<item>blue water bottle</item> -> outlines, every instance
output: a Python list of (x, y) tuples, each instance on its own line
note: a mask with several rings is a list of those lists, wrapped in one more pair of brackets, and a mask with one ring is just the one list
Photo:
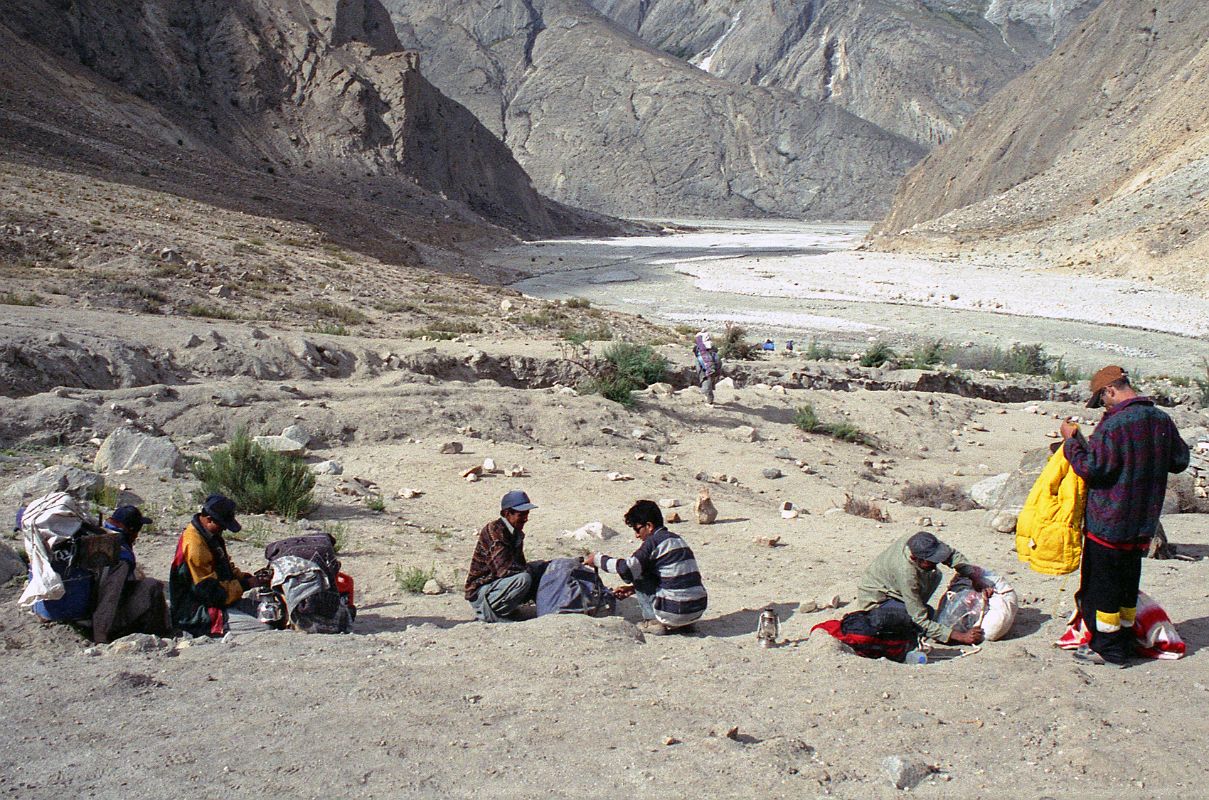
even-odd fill
[(912, 665), (922, 665), (928, 663), (927, 655), (924, 651), (916, 649), (908, 652), (905, 657), (904, 663)]

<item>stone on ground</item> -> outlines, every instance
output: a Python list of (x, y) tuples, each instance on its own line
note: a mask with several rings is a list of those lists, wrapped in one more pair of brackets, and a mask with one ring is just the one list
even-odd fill
[(264, 449), (287, 456), (303, 456), (306, 451), (306, 446), (294, 439), (279, 435), (253, 436), (253, 441)]
[(26, 565), (14, 549), (5, 543), (0, 542), (0, 586), (17, 577), (26, 575)]
[(617, 536), (618, 532), (599, 521), (592, 521), (573, 531), (565, 531), (560, 538), (567, 538), (580, 541), (586, 541), (605, 540)]
[(883, 771), (897, 789), (911, 789), (934, 771), (933, 767), (920, 759), (912, 756), (894, 755), (884, 759), (882, 763)]
[(172, 473), (182, 466), (181, 453), (169, 438), (149, 435), (127, 426), (116, 428), (104, 441), (94, 459), (94, 466), (98, 471), (105, 472), (127, 469), (144, 468), (154, 472)]
[(715, 522), (719, 512), (712, 502), (708, 488), (703, 488), (699, 495), (695, 505), (695, 511), (698, 523), (702, 525), (711, 524)]
[(1003, 491), (1011, 477), (1011, 473), (1002, 473), (977, 482), (971, 488), (969, 494), (971, 499), (980, 506), (984, 508), (991, 508), (997, 505)]
[(106, 483), (102, 475), (78, 468), (62, 465), (55, 465), (44, 469), (37, 473), (10, 485), (5, 491), (3, 497), (7, 501), (17, 501), (26, 496), (34, 498), (56, 491), (66, 491), (77, 497), (84, 497), (99, 490)]
[(444, 443), (440, 446), (439, 453), (442, 454), (459, 454), (463, 452), (463, 447), (462, 442), (454, 441)]

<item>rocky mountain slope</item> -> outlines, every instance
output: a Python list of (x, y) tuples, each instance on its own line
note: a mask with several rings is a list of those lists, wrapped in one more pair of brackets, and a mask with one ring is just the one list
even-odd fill
[(1048, 262), (1089, 271), (1153, 280), (1204, 294), (1209, 288), (1203, 265), (1209, 250), (1209, 110), (1203, 90), (1209, 77), (1209, 20), (1196, 0), (1174, 0), (1153, 6), (1122, 0), (1108, 0), (1053, 56), (1003, 90), (977, 113), (963, 133), (911, 171), (895, 200), (893, 211), (877, 230), (876, 245), (901, 249), (1023, 251)]
[(725, 0), (719, 3), (690, 0), (591, 0), (593, 6), (655, 46), (684, 58), (712, 74), (734, 82), (785, 89), (807, 99), (831, 103), (930, 149), (951, 137), (974, 110), (1006, 82), (1043, 58), (1100, 0), (1063, 0), (1059, 2), (964, 0), (878, 0), (856, 3), (845, 0)]
[(617, 229), (605, 220), (559, 206), (539, 196), (507, 149), (463, 107), (442, 96), (421, 75), (416, 54), (404, 52), (383, 8), (376, 1), (275, 3), (265, 0), (189, 3), (164, 0), (130, 3), (88, 0), (65, 7), (53, 2), (4, 3), (0, 35), (0, 138), (7, 161), (114, 180), (257, 215), (309, 223), (332, 240), (396, 261), (450, 263), (449, 252), (465, 245), (505, 241), (513, 234), (538, 235)]
[(883, 214), (890, 187), (924, 149), (839, 107), (788, 91), (722, 80), (628, 34), (581, 0), (470, 0), (386, 0), (403, 43), (424, 53), (427, 74), (441, 90), (465, 105), (505, 141), (541, 191), (570, 204), (618, 214), (831, 217), (870, 218)]

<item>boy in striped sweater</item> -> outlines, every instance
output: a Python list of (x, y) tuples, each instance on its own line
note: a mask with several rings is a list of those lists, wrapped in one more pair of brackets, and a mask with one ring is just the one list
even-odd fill
[(585, 557), (585, 565), (618, 574), (633, 585), (614, 590), (619, 599), (634, 594), (638, 600), (644, 620), (637, 627), (646, 634), (663, 635), (675, 631), (687, 631), (707, 608), (707, 595), (692, 551), (683, 539), (666, 528), (660, 508), (651, 500), (639, 500), (626, 512), (624, 520), (643, 544), (628, 558), (614, 558), (599, 552)]

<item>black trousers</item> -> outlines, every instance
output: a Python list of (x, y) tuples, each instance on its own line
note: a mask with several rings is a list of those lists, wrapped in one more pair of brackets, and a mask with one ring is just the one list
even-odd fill
[(1142, 561), (1146, 552), (1139, 550), (1116, 550), (1085, 539), (1081, 566), (1080, 585), (1076, 600), (1085, 624), (1092, 633), (1090, 647), (1106, 660), (1115, 663), (1123, 663), (1132, 655), (1135, 636), (1133, 627), (1136, 611)]

